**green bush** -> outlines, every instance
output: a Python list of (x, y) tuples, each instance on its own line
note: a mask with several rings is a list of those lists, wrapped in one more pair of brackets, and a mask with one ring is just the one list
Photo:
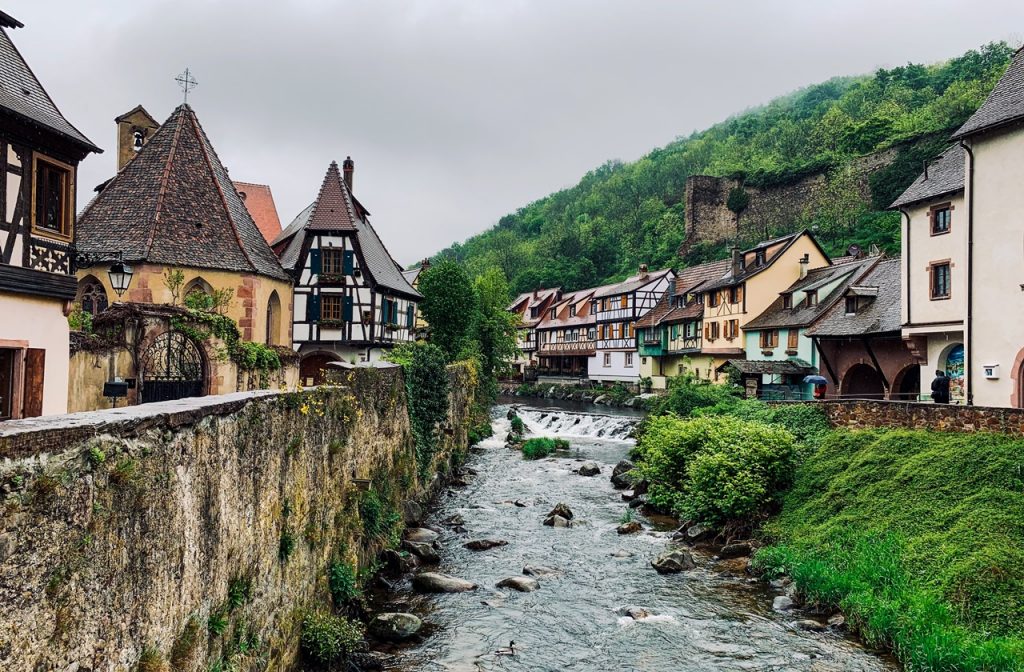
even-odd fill
[(1024, 544), (1024, 440), (997, 434), (964, 434), (901, 430), (835, 431), (826, 435), (798, 469), (779, 516), (765, 527), (774, 545), (756, 554), (755, 565), (767, 574), (790, 574), (800, 594), (811, 604), (843, 609), (850, 623), (871, 644), (891, 647), (909, 670), (950, 670), (985, 671), (1024, 669)]
[(303, 652), (312, 660), (321, 665), (328, 666), (341, 662), (358, 647), (365, 635), (361, 625), (341, 616), (336, 616), (323, 612), (314, 612), (306, 615), (303, 621), (300, 642)]
[(656, 506), (680, 516), (716, 525), (735, 519), (748, 519), (762, 514), (772, 506), (793, 476), (795, 444), (792, 434), (781, 427), (727, 417), (708, 417), (685, 420), (672, 416), (661, 416), (650, 419), (634, 451), (641, 475), (650, 482), (649, 501)]
[(669, 380), (667, 395), (651, 399), (647, 404), (648, 410), (655, 415), (673, 413), (682, 417), (688, 417), (697, 409), (712, 407), (720, 408), (720, 414), (739, 401), (740, 390), (733, 385), (716, 384), (695, 379), (691, 376), (684, 375)]
[(358, 577), (354, 568), (348, 563), (341, 561), (336, 561), (330, 565), (328, 572), (328, 579), (329, 589), (336, 607), (343, 607), (360, 597), (361, 593), (358, 583)]
[(365, 533), (369, 539), (389, 547), (397, 545), (400, 537), (402, 521), (401, 515), (388, 497), (376, 490), (371, 489), (363, 493), (359, 506), (360, 515)]
[(517, 415), (512, 417), (511, 424), (511, 431), (515, 434), (521, 436), (526, 433), (525, 422)]
[(801, 446), (816, 447), (819, 441), (830, 432), (832, 428), (823, 410), (817, 405), (802, 403), (769, 404), (755, 400), (735, 400), (709, 407), (694, 410), (694, 416), (715, 416), (726, 415), (741, 419), (779, 425), (790, 431)]
[[(526, 440), (522, 447), (522, 454), (527, 459), (534, 460), (543, 458), (548, 456), (561, 447), (554, 439), (543, 437)], [(564, 447), (568, 447), (568, 443), (563, 441)]]

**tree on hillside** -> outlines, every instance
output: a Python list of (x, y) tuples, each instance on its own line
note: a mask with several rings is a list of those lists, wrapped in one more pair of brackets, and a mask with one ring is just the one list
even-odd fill
[(506, 309), (511, 298), (508, 283), (500, 268), (492, 268), (476, 279), (474, 284), (478, 301), (477, 319), (474, 334), (480, 357), (482, 378), (488, 394), (493, 395), (496, 391), (494, 382), (509, 371), (511, 362), (518, 356), (519, 352), (516, 342), (516, 328), (519, 317)]
[(468, 343), (476, 316), (476, 297), (471, 280), (461, 265), (447, 258), (433, 264), (421, 274), (418, 287), (423, 297), (420, 306), (424, 317), (430, 326), (431, 342), (441, 348), (449, 361), (454, 361)]

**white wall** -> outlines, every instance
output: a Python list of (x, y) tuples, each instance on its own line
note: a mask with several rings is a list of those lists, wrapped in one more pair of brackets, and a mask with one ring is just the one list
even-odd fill
[(0, 294), (0, 341), (27, 341), (28, 348), (45, 350), (43, 399), (43, 415), (67, 413), (69, 366), (69, 328), (67, 320), (63, 313), (63, 302), (55, 299), (47, 299), (18, 295)]
[[(588, 359), (588, 375), (591, 380), (600, 381), (621, 381), (635, 383), (639, 382), (640, 366), (640, 358), (637, 352), (609, 351), (600, 351)], [(610, 359), (610, 366), (604, 366), (604, 358), (607, 353)], [(632, 364), (627, 366), (626, 361), (627, 355), (632, 356)]]

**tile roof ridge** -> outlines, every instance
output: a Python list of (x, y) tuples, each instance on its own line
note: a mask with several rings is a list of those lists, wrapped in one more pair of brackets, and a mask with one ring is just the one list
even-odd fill
[(217, 172), (214, 168), (210, 154), (212, 152), (215, 159), (220, 163), (219, 158), (216, 153), (191, 107), (184, 102), (182, 106), (185, 111), (192, 126), (201, 141), (199, 144), (212, 178), (216, 187), (236, 241), (243, 255), (254, 273), (262, 274), (253, 259), (247, 246), (244, 242), (224, 192), (224, 188), (217, 176)]
[(351, 229), (345, 230), (357, 230), (355, 223), (356, 219), (350, 196), (347, 189), (347, 184), (341, 176), (336, 159), (332, 160), (326, 172), (316, 199), (313, 204), (313, 208), (304, 228), (311, 226), (315, 220), (330, 180), (334, 177), (339, 183), (344, 203), (351, 220)]
[[(166, 195), (170, 172), (173, 165), (182, 126), (182, 121), (180, 113), (173, 128), (173, 135), (168, 152), (167, 159), (160, 180), (160, 186), (153, 213), (150, 220), (150, 229), (143, 253), (143, 259), (148, 259), (152, 250), (157, 226), (159, 222), (164, 199)], [(119, 176), (131, 163), (131, 159), (118, 172)], [(157, 132), (163, 131), (169, 126), (166, 122)]]
[(235, 184), (242, 184), (248, 186), (264, 187), (271, 190), (271, 185), (263, 183), (258, 183), (241, 180), (230, 180)]

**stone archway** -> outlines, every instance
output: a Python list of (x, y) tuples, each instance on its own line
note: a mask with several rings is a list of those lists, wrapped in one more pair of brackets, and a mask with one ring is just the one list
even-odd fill
[(1017, 354), (1010, 372), (1012, 383), (1010, 406), (1014, 408), (1024, 408), (1024, 349), (1021, 349)]
[(885, 382), (881, 374), (872, 366), (861, 362), (850, 367), (843, 376), (840, 388), (840, 395), (846, 398), (885, 399)]
[(206, 393), (206, 383), (205, 360), (201, 348), (191, 338), (179, 331), (168, 331), (157, 336), (144, 352), (141, 362), (141, 403), (146, 403), (202, 396)]
[(920, 401), (920, 397), (922, 386), (922, 372), (920, 364), (913, 364), (907, 366), (898, 373), (894, 379), (890, 398), (896, 400), (913, 402)]

